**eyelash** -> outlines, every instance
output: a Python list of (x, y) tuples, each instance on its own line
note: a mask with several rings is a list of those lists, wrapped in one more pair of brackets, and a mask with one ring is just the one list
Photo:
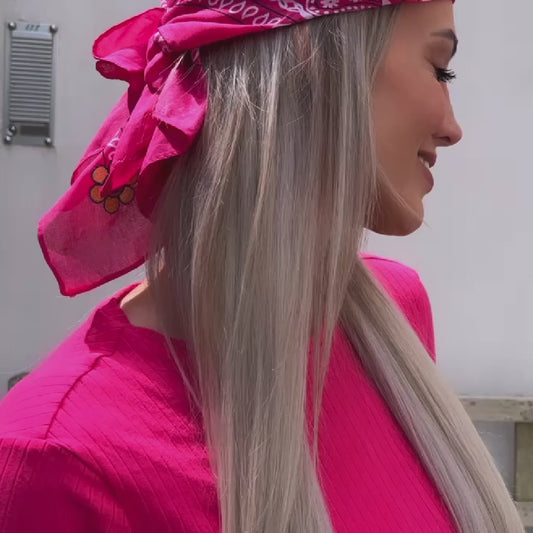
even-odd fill
[(435, 69), (437, 76), (438, 81), (448, 83), (456, 79), (456, 75), (454, 71), (447, 69), (436, 68)]

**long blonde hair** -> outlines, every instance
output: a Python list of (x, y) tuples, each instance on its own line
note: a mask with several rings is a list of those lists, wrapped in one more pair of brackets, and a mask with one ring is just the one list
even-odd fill
[(219, 492), (222, 528), (225, 533), (325, 533), (333, 530), (316, 471), (316, 419), (313, 443), (308, 440), (305, 410), (308, 364), (312, 361), (315, 379), (314, 412), (318, 417), (334, 329), (340, 325), (437, 486), (462, 533), (516, 533), (524, 531), (513, 502), (492, 459), (451, 387), (443, 380), (416, 334), (364, 265), (358, 254), (376, 203), (377, 167), (370, 111), (374, 78), (389, 42), (397, 7), (386, 8), (336, 15), (234, 41), (202, 51), (209, 89), (209, 107), (202, 133), (192, 150), (178, 160), (164, 189), (157, 212), (148, 275), (161, 320), (169, 336), (177, 331), (187, 340), (194, 367), (193, 379), (186, 381), (201, 410)]

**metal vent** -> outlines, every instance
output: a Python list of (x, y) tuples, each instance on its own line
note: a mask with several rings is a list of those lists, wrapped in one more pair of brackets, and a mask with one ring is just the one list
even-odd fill
[(6, 68), (4, 99), (4, 123), (5, 127), (4, 142), (8, 144), (39, 145), (53, 146), (54, 69), (54, 35), (58, 29), (55, 25), (21, 22), (9, 22), (7, 26), (6, 45)]

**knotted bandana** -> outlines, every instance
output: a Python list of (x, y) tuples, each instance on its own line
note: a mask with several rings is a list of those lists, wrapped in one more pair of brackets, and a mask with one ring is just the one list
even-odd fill
[(97, 39), (93, 48), (97, 70), (106, 78), (124, 80), (129, 84), (128, 90), (114, 108), (91, 143), (73, 174), (70, 189), (40, 221), (38, 235), (45, 258), (57, 279), (62, 294), (72, 296), (89, 290), (131, 271), (145, 261), (151, 224), (150, 216), (173, 159), (189, 149), (200, 131), (207, 109), (207, 86), (200, 58), (201, 47), (241, 36), (299, 23), (319, 16), (362, 10), (407, 2), (426, 2), (430, 0), (163, 0), (161, 7), (148, 10), (111, 28)]

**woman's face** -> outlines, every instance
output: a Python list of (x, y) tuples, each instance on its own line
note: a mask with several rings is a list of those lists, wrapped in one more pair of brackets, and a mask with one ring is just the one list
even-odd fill
[(369, 229), (383, 234), (394, 235), (406, 235), (418, 229), (423, 221), (424, 212), (422, 199), (433, 187), (431, 174), (419, 157), (429, 159), (431, 166), (435, 163), (437, 147), (454, 145), (462, 138), (462, 130), (455, 119), (449, 96), (446, 71), (456, 47), (452, 0), (435, 0), (426, 3), (405, 3), (401, 5), (389, 48), (377, 75), (373, 95), (373, 118), (380, 175), (379, 198), (375, 217)]

